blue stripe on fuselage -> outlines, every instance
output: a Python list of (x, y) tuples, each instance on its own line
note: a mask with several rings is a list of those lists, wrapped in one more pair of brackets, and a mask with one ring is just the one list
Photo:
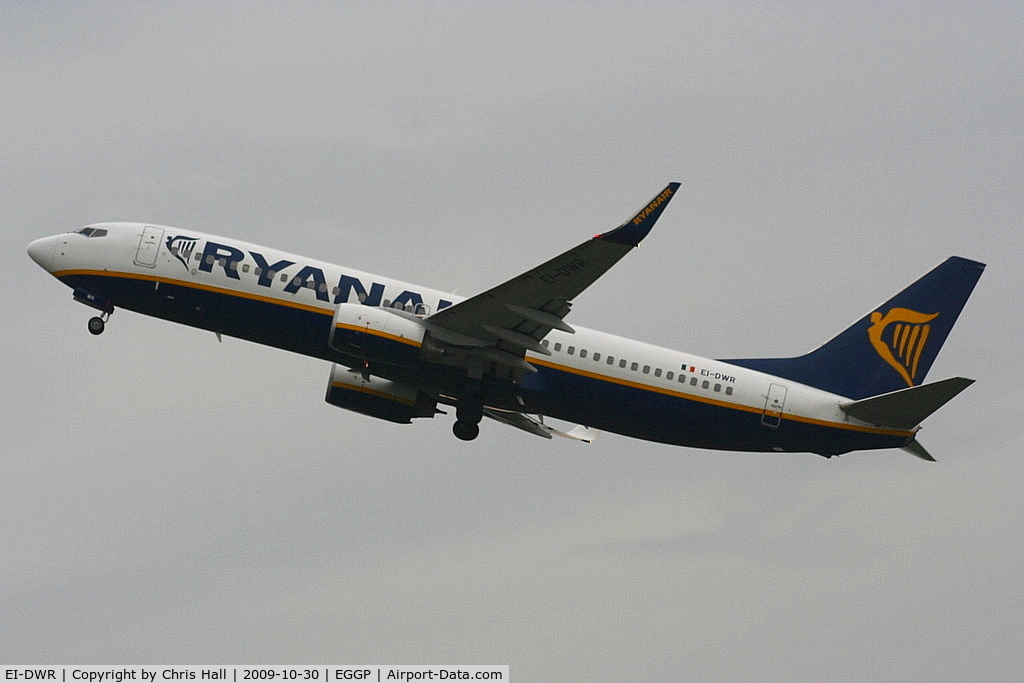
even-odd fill
[[(585, 373), (546, 361), (536, 360), (537, 373), (527, 373), (516, 392), (526, 405), (516, 404), (511, 386), (493, 386), (497, 407), (545, 415), (628, 436), (665, 443), (714, 449), (756, 451), (802, 451), (836, 454), (852, 450), (899, 447), (907, 441), (907, 436), (861, 432), (786, 419), (773, 430), (761, 425), (761, 413), (719, 401), (712, 402)], [(71, 271), (55, 274), (63, 283), (111, 298), (114, 306), (349, 366), (361, 363), (359, 358), (337, 352), (328, 345), (333, 312), (310, 304), (293, 303), (207, 285), (197, 285), (150, 276), (97, 271)], [(448, 393), (465, 378), (460, 370), (433, 364), (421, 364), (415, 368), (386, 367), (374, 368), (374, 373), (398, 381), (416, 381), (431, 384)]]
[(288, 305), (284, 302), (217, 287), (191, 284), (150, 276), (94, 271), (71, 271), (54, 275), (65, 284), (100, 294), (111, 299), (116, 307), (133, 311), (326, 360), (339, 363), (339, 354), (330, 349), (327, 343), (332, 315), (330, 310), (302, 304)]
[(753, 451), (789, 451), (837, 454), (855, 450), (900, 447), (907, 441), (908, 436), (856, 431), (784, 418), (776, 429), (761, 425), (761, 412), (715, 400), (706, 401), (679, 393), (656, 390), (631, 383), (597, 378), (563, 367), (536, 363), (539, 373), (524, 378), (520, 391), (530, 411), (633, 437), (677, 445), (726, 450)]

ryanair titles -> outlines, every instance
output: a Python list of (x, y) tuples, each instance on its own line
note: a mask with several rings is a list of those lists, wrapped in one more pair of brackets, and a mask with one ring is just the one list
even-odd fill
[(632, 220), (633, 224), (638, 225), (671, 197), (673, 193), (673, 189), (668, 187), (635, 216)]
[[(339, 277), (336, 286), (329, 288), (326, 276), (322, 268), (310, 265), (301, 265), (287, 259), (279, 259), (272, 263), (260, 252), (249, 250), (247, 255), (253, 263), (252, 273), (256, 278), (256, 285), (270, 289), (275, 280), (283, 277), (284, 271), (298, 265), (298, 270), (284, 278), (283, 292), (294, 294), (303, 289), (308, 289), (321, 301), (337, 304), (352, 301), (357, 301), (369, 306), (380, 306), (386, 301), (388, 305), (418, 312), (426, 311), (423, 295), (406, 289), (389, 300), (384, 299), (386, 284), (372, 281), (369, 288), (358, 278), (343, 274)], [(185, 265), (190, 257), (197, 259), (196, 270), (211, 273), (215, 267), (222, 270), (229, 279), (242, 280), (242, 273), (248, 273), (250, 268), (245, 252), (235, 246), (207, 241), (201, 253), (192, 256), (196, 245), (193, 238), (169, 238), (166, 243), (171, 254)], [(442, 299), (437, 302), (436, 311), (453, 305), (451, 301)]]

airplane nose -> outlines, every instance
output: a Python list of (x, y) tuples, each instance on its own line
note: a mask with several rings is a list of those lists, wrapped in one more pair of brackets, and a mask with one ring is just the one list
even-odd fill
[(52, 268), (54, 260), (54, 255), (56, 244), (56, 238), (52, 237), (37, 239), (29, 244), (27, 250), (29, 255), (36, 263), (49, 272), (52, 272)]

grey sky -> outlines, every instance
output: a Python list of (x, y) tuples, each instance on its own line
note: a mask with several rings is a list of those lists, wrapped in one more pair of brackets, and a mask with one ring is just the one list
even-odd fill
[[(71, 663), (510, 663), (514, 679), (1005, 680), (1019, 673), (1024, 465), (1019, 361), (1024, 146), (1023, 11), (1018, 3), (869, 3), (850, 8), (804, 3), (258, 3), (24, 3), (0, 6), (0, 216), (8, 267), (3, 269), (7, 408), (0, 416), (6, 444), (0, 488), (0, 661)], [(990, 264), (929, 377), (970, 376), (979, 382), (928, 421), (920, 439), (941, 461), (930, 465), (897, 451), (853, 454), (829, 461), (814, 456), (729, 454), (648, 444), (606, 434), (591, 446), (539, 439), (490, 422), (470, 445), (452, 438), (449, 417), (402, 428), (332, 408), (322, 401), (329, 367), (320, 362), (119, 311), (99, 339), (85, 331), (90, 312), (26, 257), (25, 245), (37, 237), (102, 220), (142, 220), (224, 234), (467, 295), (497, 283), (618, 222), (671, 179), (684, 186), (646, 242), (576, 301), (571, 322), (713, 357), (797, 354), (810, 349), (952, 253)]]

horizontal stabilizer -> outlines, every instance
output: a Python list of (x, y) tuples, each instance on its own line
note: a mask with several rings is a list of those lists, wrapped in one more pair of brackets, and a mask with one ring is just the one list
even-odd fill
[(958, 377), (908, 388), (840, 405), (842, 410), (852, 417), (874, 424), (907, 429), (913, 428), (974, 382), (974, 380)]

